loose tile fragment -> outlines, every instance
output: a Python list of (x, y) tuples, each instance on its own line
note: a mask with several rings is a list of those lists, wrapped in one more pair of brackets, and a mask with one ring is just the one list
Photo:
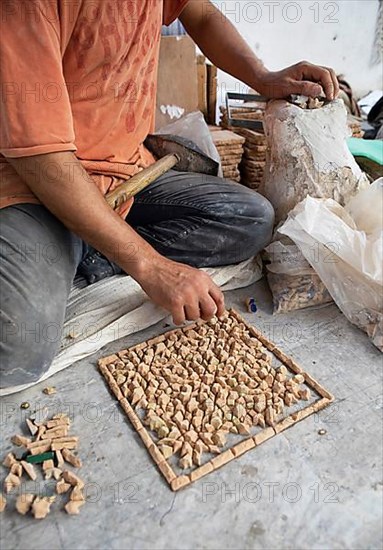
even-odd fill
[(77, 448), (78, 444), (78, 438), (76, 437), (70, 436), (68, 437), (62, 437), (55, 439), (51, 441), (51, 447), (52, 451), (54, 451), (66, 449), (73, 449)]
[(31, 439), (28, 438), (24, 436), (17, 434), (13, 436), (12, 435), (11, 442), (18, 446), (22, 446), (26, 447), (31, 443)]
[(44, 460), (42, 467), (43, 471), (45, 471), (53, 469), (54, 465), (54, 463), (53, 459), (49, 459), (45, 461)]
[(20, 514), (24, 515), (28, 513), (30, 511), (35, 495), (30, 493), (24, 493), (26, 494), (21, 494), (17, 497), (16, 504), (16, 509)]
[(64, 464), (64, 460), (62, 454), (63, 453), (59, 450), (57, 450), (55, 451), (56, 463), (57, 467), (61, 468)]
[(12, 465), (17, 462), (17, 461), (14, 454), (12, 453), (8, 453), (2, 463), (5, 467), (11, 468)]
[(73, 486), (79, 486), (77, 487), (82, 488), (84, 487), (84, 483), (77, 475), (72, 472), (68, 470), (64, 470), (63, 473), (63, 479), (68, 483)]
[(11, 473), (21, 478), (23, 470), (22, 466), (20, 462), (16, 462), (11, 466), (10, 471)]
[(85, 501), (85, 500), (82, 488), (81, 489), (79, 485), (75, 485), (77, 486), (74, 486), (70, 494), (70, 500), (75, 501)]
[(66, 483), (62, 477), (56, 484), (56, 493), (59, 494), (65, 493), (71, 488), (71, 484), (70, 483)]
[(59, 468), (53, 468), (51, 471), (52, 475), (55, 480), (59, 480), (61, 478), (62, 474), (62, 470)]
[(70, 500), (65, 506), (65, 511), (70, 515), (75, 515), (79, 514), (79, 511), (81, 507), (85, 504), (85, 501), (77, 500)]
[(26, 421), (27, 426), (31, 434), (31, 435), (35, 435), (38, 431), (38, 426), (36, 426), (34, 422), (31, 419), (27, 418)]
[(69, 449), (65, 448), (64, 448), (62, 452), (62, 455), (65, 461), (77, 468), (81, 468), (82, 466), (82, 462), (80, 458), (72, 453)]
[(4, 481), (4, 489), (6, 493), (10, 493), (13, 489), (19, 487), (21, 482), (20, 477), (14, 474), (10, 473), (6, 476), (6, 477)]
[(50, 507), (56, 497), (52, 496), (50, 497), (36, 497), (33, 502), (32, 507), (32, 512), (36, 520), (37, 519), (43, 519), (47, 516), (50, 511)]
[(52, 386), (49, 386), (45, 388), (44, 387), (43, 392), (47, 395), (52, 395), (57, 393), (57, 392), (56, 388)]

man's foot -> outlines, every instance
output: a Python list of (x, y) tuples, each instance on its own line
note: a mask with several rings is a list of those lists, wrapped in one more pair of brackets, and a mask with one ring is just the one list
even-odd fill
[(123, 270), (116, 264), (110, 261), (103, 255), (95, 249), (91, 248), (87, 255), (78, 267), (77, 274), (85, 278), (89, 285), (114, 275), (123, 273)]

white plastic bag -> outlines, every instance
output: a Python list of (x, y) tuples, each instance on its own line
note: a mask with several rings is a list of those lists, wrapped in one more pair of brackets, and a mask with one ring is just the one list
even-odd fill
[[(351, 322), (366, 332), (376, 347), (383, 352), (383, 213), (381, 207), (383, 198), (383, 178), (371, 185), (368, 190), (362, 191), (344, 208), (331, 199), (315, 199), (309, 196), (295, 207), (290, 213), (287, 220), (278, 231), (291, 238), (298, 246), (306, 259), (316, 271), (340, 309)], [(370, 222), (366, 233), (366, 220), (374, 220), (374, 228)]]
[(371, 234), (377, 231), (383, 231), (383, 178), (379, 178), (370, 186), (366, 189), (361, 191), (347, 203), (345, 209), (350, 214), (359, 230), (366, 232), (366, 234)]
[(160, 129), (155, 133), (160, 134), (172, 134), (192, 140), (205, 154), (220, 164), (218, 174), (221, 178), (223, 174), (222, 172), (221, 160), (217, 149), (213, 142), (209, 128), (201, 112), (199, 111), (195, 111)]

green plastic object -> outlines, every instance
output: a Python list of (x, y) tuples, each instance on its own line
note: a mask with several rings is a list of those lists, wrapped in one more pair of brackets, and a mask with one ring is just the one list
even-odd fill
[(54, 457), (54, 452), (51, 451), (36, 455), (31, 455), (27, 456), (26, 461), (29, 463), (41, 463), (47, 460), (53, 459)]
[(383, 166), (383, 140), (368, 140), (357, 138), (350, 138), (346, 141), (351, 153), (355, 157), (363, 157), (367, 158), (376, 163)]

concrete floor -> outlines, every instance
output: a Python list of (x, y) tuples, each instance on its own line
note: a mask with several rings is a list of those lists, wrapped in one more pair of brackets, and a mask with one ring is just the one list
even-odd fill
[[(46, 406), (50, 415), (60, 411), (69, 412), (74, 416), (72, 432), (80, 436), (80, 453), (84, 463), (81, 474), (88, 484), (88, 501), (78, 517), (71, 517), (61, 510), (63, 502), (54, 503), (51, 514), (41, 522), (17, 514), (14, 509), (14, 497), (9, 496), (9, 507), (1, 516), (1, 545), (2, 549), (272, 549), (380, 549), (382, 543), (382, 356), (369, 342), (365, 334), (349, 324), (334, 305), (272, 317), (271, 299), (262, 280), (251, 288), (228, 293), (227, 304), (243, 313), (243, 299), (251, 294), (256, 297), (260, 312), (254, 315), (245, 315), (336, 396), (336, 402), (320, 413), (310, 417), (214, 473), (176, 494), (169, 489), (132, 428), (121, 413), (95, 366), (98, 358), (165, 331), (164, 323), (108, 346), (91, 359), (79, 362), (47, 382), (57, 387), (58, 393), (51, 397), (41, 393), (46, 382), (24, 392), (3, 399), (1, 405), (1, 456), (13, 448), (9, 438), (20, 431), (25, 412), (19, 408), (22, 401), (30, 401), (32, 410)], [(326, 430), (325, 436), (317, 434), (320, 429)]]

